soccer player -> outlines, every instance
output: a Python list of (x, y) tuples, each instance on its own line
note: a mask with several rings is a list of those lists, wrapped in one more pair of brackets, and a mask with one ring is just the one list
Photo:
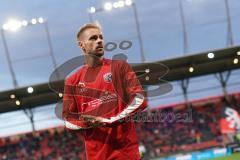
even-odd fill
[(129, 64), (122, 60), (112, 60), (104, 58), (104, 42), (102, 30), (99, 24), (91, 23), (82, 26), (77, 34), (77, 44), (82, 49), (85, 60), (85, 64), (77, 71), (68, 77), (65, 81), (63, 103), (63, 110), (62, 115), (64, 119), (66, 128), (72, 130), (76, 130), (83, 134), (85, 142), (86, 156), (88, 160), (140, 160), (139, 145), (134, 122), (129, 117), (145, 109), (147, 103), (143, 88), (141, 86), (134, 72)]

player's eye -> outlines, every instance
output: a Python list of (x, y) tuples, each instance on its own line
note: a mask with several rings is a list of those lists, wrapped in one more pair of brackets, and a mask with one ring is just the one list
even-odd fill
[(88, 39), (91, 40), (97, 40), (98, 36), (96, 35), (92, 36)]

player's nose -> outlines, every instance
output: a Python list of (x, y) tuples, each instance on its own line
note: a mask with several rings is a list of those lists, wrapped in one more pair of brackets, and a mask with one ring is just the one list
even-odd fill
[(99, 38), (97, 40), (97, 44), (103, 44), (103, 39)]

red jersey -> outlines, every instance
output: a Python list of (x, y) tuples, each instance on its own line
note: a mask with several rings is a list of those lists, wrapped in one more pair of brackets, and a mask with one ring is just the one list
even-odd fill
[[(79, 120), (78, 116), (70, 116), (69, 112), (81, 114), (84, 114), (108, 118), (116, 116), (126, 108), (133, 100), (137, 93), (144, 95), (143, 90), (134, 72), (128, 63), (124, 61), (103, 59), (102, 65), (95, 67), (89, 67), (85, 65), (79, 70), (68, 78), (66, 79), (63, 103), (63, 116), (65, 120), (81, 127), (87, 127), (83, 121)], [(128, 159), (133, 160), (138, 160), (140, 159), (138, 139), (136, 133), (134, 121), (117, 121), (105, 127), (100, 127), (96, 128), (84, 129), (84, 135), (87, 160), (124, 160)], [(146, 108), (146, 99), (145, 97), (143, 103), (134, 110), (131, 115)]]

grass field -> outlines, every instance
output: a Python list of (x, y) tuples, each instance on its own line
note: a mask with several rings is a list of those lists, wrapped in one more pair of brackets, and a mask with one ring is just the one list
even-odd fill
[(221, 157), (212, 159), (209, 160), (240, 160), (240, 153), (236, 153), (238, 154), (235, 154), (228, 156)]

